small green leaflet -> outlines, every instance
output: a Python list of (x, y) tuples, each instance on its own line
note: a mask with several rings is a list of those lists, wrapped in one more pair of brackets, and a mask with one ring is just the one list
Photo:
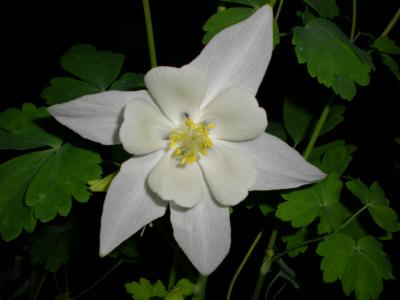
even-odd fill
[(210, 17), (204, 25), (203, 29), (206, 33), (203, 38), (203, 44), (205, 44), (215, 35), (225, 28), (233, 25), (242, 21), (247, 18), (257, 10), (253, 8), (243, 7), (237, 7), (235, 8), (229, 8), (218, 12)]
[(43, 227), (43, 229), (39, 233), (39, 237), (36, 238), (33, 243), (30, 250), (31, 261), (34, 266), (42, 265), (48, 271), (52, 272), (56, 272), (61, 266), (69, 261), (69, 247), (72, 236), (71, 235), (71, 227), (67, 225), (68, 226), (54, 225)]
[(380, 52), (390, 54), (400, 54), (400, 47), (396, 45), (395, 41), (391, 39), (387, 36), (379, 36), (374, 42), (372, 46), (372, 47)]
[(61, 145), (62, 141), (59, 138), (45, 130), (43, 128), (51, 119), (49, 114), (45, 108), (36, 108), (33, 104), (25, 103), (22, 108), (22, 110), (11, 108), (0, 113), (0, 149), (12, 149), (23, 150), (48, 146), (55, 147)]
[(45, 121), (54, 128), (54, 121), (50, 119), (43, 119), (44, 113), (42, 108), (37, 108), (32, 104), (25, 104), (23, 110), (10, 109), (0, 114), (0, 125), (9, 119), (24, 120), (19, 123), (21, 127), (16, 130), (10, 125), (9, 137), (12, 143), (5, 146), (14, 148), (15, 142), (24, 136), (21, 132), (32, 132), (29, 143), (29, 148), (45, 148), (44, 150), (27, 153), (12, 159), (0, 165), (0, 215), (0, 232), (4, 240), (12, 240), (19, 236), (23, 229), (32, 233), (38, 219), (44, 222), (51, 220), (59, 214), (64, 216), (68, 214), (71, 208), (71, 197), (81, 202), (85, 202), (89, 199), (90, 193), (86, 188), (86, 181), (100, 178), (101, 170), (99, 164), (101, 160), (99, 155), (89, 150), (82, 149), (69, 144), (61, 145), (62, 141), (41, 127), (35, 124)]
[(350, 100), (355, 96), (356, 90), (356, 83), (362, 86), (368, 85), (369, 81), (369, 74), (373, 67), (370, 55), (365, 51), (353, 45), (347, 37), (336, 24), (326, 19), (320, 18), (316, 18), (307, 23), (304, 27), (294, 27), (293, 43), (299, 64), (300, 63), (306, 63), (309, 74), (313, 77), (317, 77), (318, 81), (326, 86), (331, 88), (344, 99)]
[(322, 17), (331, 18), (340, 16), (339, 15), (339, 9), (337, 5), (336, 4), (336, 0), (302, 0), (310, 6)]
[(382, 250), (381, 244), (371, 236), (365, 236), (356, 241), (346, 234), (334, 234), (329, 236), (322, 242), (318, 246), (316, 250), (317, 254), (323, 257), (321, 264), (321, 268), (323, 272), (323, 278), (325, 282), (333, 282), (338, 279), (342, 281), (343, 289), (348, 297), (353, 290), (357, 300), (361, 300), (378, 299), (383, 287), (382, 279), (393, 279), (392, 271), (392, 267), (384, 252)]
[(343, 115), (346, 109), (345, 105), (339, 104), (335, 104), (331, 106), (329, 113), (325, 122), (320, 132), (320, 136), (321, 136), (327, 133), (333, 129), (338, 125), (344, 121), (344, 119)]
[(391, 71), (398, 81), (400, 81), (400, 68), (396, 61), (390, 56), (384, 53), (381, 53), (380, 57), (383, 64), (385, 64), (388, 68)]
[(323, 180), (312, 186), (298, 190), (282, 194), (282, 197), (287, 201), (278, 205), (276, 213), (276, 217), (284, 221), (290, 221), (293, 227), (297, 228), (306, 226), (312, 223), (318, 216), (320, 220), (318, 227), (318, 231), (320, 234), (333, 232), (339, 230), (341, 225), (350, 215), (349, 211), (339, 202), (341, 190), (343, 185), (337, 174), (331, 173)]
[(132, 298), (136, 300), (149, 300), (153, 297), (155, 297), (164, 298), (167, 294), (167, 292), (163, 283), (159, 280), (154, 284), (153, 284), (148, 280), (144, 278), (140, 278), (138, 282), (125, 283), (125, 287), (126, 289), (129, 294), (132, 294)]
[(101, 179), (92, 180), (88, 181), (90, 191), (95, 192), (106, 192), (108, 189), (114, 177), (116, 176), (117, 172), (114, 172)]
[[(307, 228), (303, 227), (298, 230), (293, 234), (291, 235), (283, 236), (282, 239), (286, 244), (286, 249), (288, 250), (298, 246), (306, 241), (307, 232)], [(307, 250), (308, 246), (304, 246), (294, 249), (287, 254), (291, 257), (294, 257), (301, 253), (305, 253), (306, 249)]]
[(393, 209), (389, 207), (389, 202), (386, 198), (384, 192), (377, 182), (374, 182), (369, 188), (359, 179), (353, 180), (346, 183), (347, 188), (368, 208), (368, 210), (376, 224), (389, 232), (395, 232), (400, 230), (400, 224), (398, 221), (398, 215)]
[(303, 107), (302, 107), (294, 101), (290, 99), (286, 98), (283, 105), (283, 119), (285, 127), (290, 136), (294, 142), (294, 148), (304, 139), (309, 128), (313, 117), (312, 113)]
[(165, 300), (176, 300), (185, 299), (186, 296), (189, 296), (193, 294), (194, 285), (190, 280), (186, 279), (181, 279), (172, 290), (168, 292), (167, 297), (166, 295)]
[(270, 2), (269, 0), (222, 0), (222, 2), (231, 3), (233, 3), (245, 5), (256, 8), (258, 8)]
[(123, 74), (117, 81), (116, 79), (120, 73), (125, 57), (121, 54), (105, 51), (96, 51), (96, 48), (91, 45), (80, 44), (72, 47), (62, 56), (60, 64), (62, 68), (78, 78), (61, 77), (52, 79), (49, 86), (42, 91), (41, 96), (50, 105), (64, 102), (86, 95), (96, 93), (110, 89), (113, 90), (130, 90), (144, 88), (143, 74), (127, 73)]

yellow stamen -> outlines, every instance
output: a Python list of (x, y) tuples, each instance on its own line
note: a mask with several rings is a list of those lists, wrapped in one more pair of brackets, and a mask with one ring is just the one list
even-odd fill
[(204, 156), (207, 154), (207, 150), (213, 146), (213, 143), (208, 133), (210, 129), (215, 128), (215, 123), (207, 124), (201, 123), (197, 124), (193, 122), (190, 118), (185, 118), (181, 126), (171, 131), (169, 137), (169, 148), (174, 149), (172, 156), (177, 159), (180, 165), (184, 165), (196, 162), (199, 158), (199, 153)]

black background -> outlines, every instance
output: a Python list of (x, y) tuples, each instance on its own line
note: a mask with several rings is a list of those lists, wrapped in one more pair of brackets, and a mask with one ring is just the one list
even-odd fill
[[(60, 56), (71, 46), (80, 43), (89, 43), (101, 50), (108, 50), (121, 53), (126, 56), (124, 71), (144, 73), (149, 69), (146, 35), (141, 1), (83, 1), (71, 0), (67, 1), (12, 1), (1, 3), (1, 65), (2, 81), (0, 99), (1, 110), (10, 107), (20, 108), (22, 102), (33, 102), (38, 105), (45, 105), (39, 94), (52, 77), (66, 75), (58, 64)], [(358, 89), (358, 93), (346, 111), (346, 121), (331, 135), (321, 139), (321, 143), (337, 138), (343, 138), (359, 147), (349, 170), (350, 176), (359, 177), (368, 184), (378, 179), (395, 209), (399, 211), (399, 171), (394, 169), (393, 163), (400, 160), (399, 148), (394, 139), (400, 136), (398, 103), (399, 99), (399, 85), (395, 78), (378, 62), (369, 87)], [(180, 66), (192, 60), (202, 49), (202, 25), (216, 10), (216, 1), (173, 1), (151, 0), (158, 61), (160, 65)], [(284, 38), (274, 53), (270, 66), (258, 94), (259, 102), (267, 109), (269, 120), (281, 121), (283, 97), (289, 96), (300, 97), (300, 101), (314, 107), (328, 98), (330, 91), (319, 85), (315, 79), (309, 79), (305, 66), (296, 64), (296, 58), (288, 36)], [(74, 211), (89, 217), (81, 222), (82, 229), (77, 237), (79, 242), (73, 250), (69, 273), (71, 295), (75, 294), (86, 287), (113, 264), (113, 260), (97, 258), (98, 229), (101, 212), (102, 195), (98, 195), (85, 205), (74, 205)], [(154, 280), (159, 279), (167, 280), (172, 254), (160, 235), (149, 229), (144, 237), (145, 259), (141, 265), (123, 265), (102, 284), (81, 299), (93, 299), (106, 296), (118, 299), (130, 299), (124, 291), (123, 283), (137, 279), (141, 276)], [(254, 210), (243, 210), (238, 215), (232, 214), (233, 241), (231, 253), (209, 280), (208, 299), (223, 299), (233, 273), (262, 223), (254, 220)], [(322, 283), (319, 260), (315, 260), (313, 251), (309, 251), (301, 259), (288, 260), (305, 286), (300, 292), (289, 287), (282, 293), (282, 299), (296, 296), (305, 299), (344, 299), (340, 284), (327, 285)], [(379, 36), (398, 7), (398, 0), (385, 1), (359, 1), (358, 29)], [(237, 299), (247, 299), (251, 294), (268, 233), (244, 271), (235, 292)], [(297, 21), (295, 11), (304, 7), (301, 1), (286, 1), (279, 22), (281, 32), (288, 31)], [(395, 239), (384, 243), (385, 249), (391, 257), (395, 275), (399, 275), (399, 249), (398, 234)], [(385, 292), (381, 299), (394, 299), (388, 294), (397, 290), (398, 281), (385, 282)], [(351, 16), (351, 1), (338, 0), (344, 15)], [(350, 32), (350, 18), (340, 17), (339, 22), (345, 32)], [(2, 243), (1, 247), (8, 256), (16, 252), (14, 245)], [(52, 299), (54, 289), (49, 282), (46, 292), (38, 299)], [(389, 35), (399, 43), (399, 24)], [(169, 229), (168, 217), (156, 223)], [(366, 38), (358, 39), (361, 46), (367, 46)], [(279, 241), (277, 246), (283, 248), (283, 244)]]

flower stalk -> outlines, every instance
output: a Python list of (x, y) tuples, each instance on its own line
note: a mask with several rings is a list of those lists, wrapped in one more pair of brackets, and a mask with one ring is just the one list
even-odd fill
[(155, 45), (153, 29), (152, 22), (151, 12), (149, 2), (149, 0), (143, 0), (143, 5), (144, 13), (146, 28), (148, 44), (150, 60), (151, 67), (153, 68), (157, 66), (157, 61), (156, 56)]

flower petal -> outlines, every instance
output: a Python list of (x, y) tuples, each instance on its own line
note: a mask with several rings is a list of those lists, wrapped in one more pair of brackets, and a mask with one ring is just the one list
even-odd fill
[(213, 201), (208, 191), (206, 191), (207, 195), (198, 205), (190, 209), (184, 209), (180, 208), (175, 205), (170, 206), (171, 215), (170, 217), (174, 232), (174, 236), (180, 247), (200, 273), (204, 275), (208, 275), (214, 271), (225, 257), (229, 251), (231, 240), (231, 233), (229, 215), (229, 209), (218, 205)]
[(107, 145), (111, 145), (120, 143), (118, 133), (122, 120), (122, 115), (124, 107), (130, 102), (137, 98), (143, 99), (147, 101), (152, 101), (149, 95), (146, 91), (127, 92), (117, 91), (108, 91), (100, 93), (84, 96), (72, 101), (61, 104), (54, 105), (48, 108), (48, 111), (61, 123), (74, 131), (83, 137), (87, 139)]
[(219, 93), (228, 88), (235, 86), (249, 92), (250, 94), (255, 95), (261, 82), (269, 63), (273, 48), (273, 18), (271, 6), (266, 5), (257, 10), (253, 15), (244, 21), (227, 28), (223, 30), (212, 39), (206, 46), (197, 58), (189, 64), (204, 72), (208, 79), (208, 89), (202, 107), (203, 107), (215, 98)]
[(208, 105), (202, 110), (202, 121), (208, 123), (213, 123), (217, 126), (210, 131), (211, 135), (216, 138), (237, 141), (242, 141), (256, 138), (262, 133), (263, 133), (267, 125), (267, 119), (265, 110), (259, 106), (255, 97), (243, 90), (231, 88), (224, 91), (220, 94)]
[(194, 206), (202, 200), (204, 196), (203, 186), (203, 178), (201, 170), (197, 163), (189, 164), (182, 166), (178, 166), (178, 161), (173, 158), (170, 150), (158, 163), (149, 174), (148, 179), (148, 183), (153, 192), (157, 193), (162, 199), (168, 201), (172, 200), (180, 206), (188, 208)]
[(252, 141), (234, 144), (237, 148), (245, 152), (254, 162), (257, 168), (257, 182), (252, 186), (251, 190), (271, 190), (293, 188), (306, 184), (312, 183), (323, 179), (326, 175), (317, 168), (308, 162), (294, 149), (281, 140), (269, 134), (264, 133), (258, 138)]
[(230, 143), (224, 143), (219, 141), (214, 143), (214, 147), (208, 150), (207, 155), (203, 157), (198, 161), (203, 171), (204, 176), (212, 194), (219, 204), (232, 206), (237, 204), (247, 197), (249, 188), (253, 186), (256, 180), (256, 167), (250, 158), (240, 152), (229, 147)]
[(148, 155), (130, 159), (122, 164), (120, 171), (111, 183), (105, 199), (101, 221), (100, 242), (100, 255), (104, 256), (111, 252), (111, 251), (141, 228), (155, 219), (164, 215), (168, 203), (161, 200), (149, 190), (146, 184), (146, 176), (156, 163), (159, 158), (163, 155), (163, 151), (158, 151)]
[(181, 68), (165, 67), (159, 67), (151, 69), (146, 75), (144, 80), (149, 91), (153, 98), (167, 117), (177, 125), (181, 123), (187, 113), (192, 118), (196, 116), (207, 88), (207, 79), (203, 73), (190, 66), (186, 66)]
[(137, 100), (130, 103), (125, 107), (124, 114), (124, 119), (119, 132), (121, 142), (125, 150), (130, 153), (140, 155), (149, 153), (166, 147), (168, 142), (168, 136), (170, 131), (174, 126), (163, 114), (158, 108), (142, 100)]

